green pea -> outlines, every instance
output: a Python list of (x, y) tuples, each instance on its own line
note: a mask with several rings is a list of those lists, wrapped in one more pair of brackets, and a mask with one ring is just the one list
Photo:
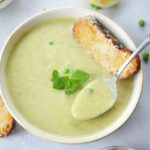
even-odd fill
[(53, 41), (49, 41), (48, 43), (49, 45), (53, 45), (55, 43)]
[(144, 52), (142, 56), (143, 57), (143, 61), (147, 62), (149, 59), (149, 53), (148, 52)]
[(86, 88), (86, 92), (89, 93), (93, 93), (94, 90), (91, 88)]
[(144, 27), (145, 26), (145, 22), (142, 18), (141, 20), (139, 20), (138, 24), (139, 22), (139, 26)]
[(99, 10), (102, 9), (101, 7), (95, 4), (91, 4), (93, 3), (90, 4), (92, 8)]

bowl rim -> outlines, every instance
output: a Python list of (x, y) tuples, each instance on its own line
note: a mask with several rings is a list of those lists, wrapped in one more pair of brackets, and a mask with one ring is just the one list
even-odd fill
[[(140, 78), (140, 82), (139, 84), (140, 86), (138, 94), (133, 107), (132, 108), (126, 115), (126, 118), (120, 122), (117, 126), (112, 129), (107, 133), (102, 134), (101, 136), (95, 133), (91, 134), (81, 138), (82, 137), (69, 137), (52, 134), (50, 133), (46, 135), (46, 133), (38, 131), (39, 129), (31, 124), (31, 123), (26, 122), (24, 118), (24, 122), (23, 122), (18, 118), (19, 114), (19, 112), (17, 112), (17, 116), (14, 112), (8, 103), (8, 99), (7, 101), (6, 98), (3, 93), (4, 91), (3, 87), (0, 85), (0, 89), (2, 98), (8, 110), (18, 123), (25, 129), (31, 133), (40, 137), (44, 139), (49, 140), (54, 142), (70, 144), (74, 144), (85, 143), (95, 141), (103, 138), (113, 133), (123, 125), (129, 118), (133, 113), (140, 99), (141, 93), (142, 93), (143, 83), (143, 70), (141, 65), (141, 68), (138, 74), (139, 74)], [(122, 31), (122, 32), (126, 37), (126, 41), (130, 41), (130, 43), (135, 49), (136, 47), (135, 45), (129, 36), (116, 22), (105, 16), (97, 12), (83, 8), (73, 7), (58, 7), (60, 8), (47, 9), (35, 14), (28, 18), (17, 26), (9, 36), (4, 45), (2, 49), (0, 57), (2, 61), (3, 53), (5, 50), (7, 45), (11, 39), (14, 34), (26, 24), (31, 23), (29, 22), (36, 18), (37, 18), (46, 13), (50, 13), (54, 11), (62, 10), (68, 10), (68, 11), (73, 9), (75, 11), (82, 11), (87, 12), (92, 15), (94, 14), (97, 17), (102, 18), (112, 23), (117, 29), (118, 30)], [(1, 66), (0, 68), (0, 74), (1, 72)], [(37, 128), (37, 130), (34, 129)], [(121, 117), (123, 116), (122, 114)]]

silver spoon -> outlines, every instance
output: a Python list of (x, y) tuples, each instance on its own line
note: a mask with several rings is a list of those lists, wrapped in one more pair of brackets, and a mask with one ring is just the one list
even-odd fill
[(148, 36), (140, 45), (132, 54), (127, 60), (121, 67), (114, 77), (112, 78), (106, 79), (102, 79), (104, 80), (111, 86), (114, 91), (115, 94), (113, 94), (117, 97), (115, 99), (117, 100), (118, 95), (117, 92), (117, 84), (116, 86), (117, 81), (119, 78), (121, 74), (132, 60), (141, 52), (145, 49), (143, 48), (146, 48), (150, 43), (150, 33)]
[[(86, 120), (94, 118), (104, 113), (113, 107), (116, 102), (118, 97), (117, 88), (117, 81), (123, 71), (132, 60), (146, 47), (150, 44), (150, 34), (142, 43), (132, 54), (127, 60), (121, 67), (114, 77), (105, 79), (106, 78), (99, 78), (89, 83), (77, 96), (73, 104), (72, 109), (72, 113), (75, 118), (81, 120)], [(96, 87), (101, 87), (101, 84), (104, 84), (104, 87), (108, 90), (104, 92), (99, 92), (94, 95), (94, 92), (92, 96), (86, 94), (85, 96), (85, 88), (92, 86), (98, 91), (100, 90)], [(113, 93), (112, 96), (113, 98), (108, 97), (111, 99), (108, 102), (106, 98), (106, 97), (110, 92)], [(102, 86), (101, 90), (103, 88)], [(109, 87), (109, 89), (106, 88)], [(95, 97), (98, 96), (100, 97)], [(101, 97), (103, 96), (104, 98)], [(89, 98), (89, 102), (88, 100)]]

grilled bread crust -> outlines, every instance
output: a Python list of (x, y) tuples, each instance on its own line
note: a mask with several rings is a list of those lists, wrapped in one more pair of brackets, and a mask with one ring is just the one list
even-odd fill
[(4, 137), (10, 134), (13, 129), (15, 125), (15, 121), (11, 115), (10, 115), (3, 102), (1, 96), (0, 99), (0, 137)]
[[(73, 34), (74, 36), (81, 45), (87, 50), (90, 55), (95, 61), (101, 65), (110, 73), (114, 75), (116, 74), (116, 73), (120, 68), (123, 64), (129, 57), (132, 53), (131, 51), (124, 47), (124, 45), (120, 43), (118, 39), (95, 18), (90, 16), (86, 17), (84, 17), (77, 20), (77, 21), (73, 27)], [(120, 79), (125, 79), (130, 77), (134, 74), (139, 71), (141, 65), (139, 56), (137, 56), (126, 68), (122, 73), (120, 77)]]

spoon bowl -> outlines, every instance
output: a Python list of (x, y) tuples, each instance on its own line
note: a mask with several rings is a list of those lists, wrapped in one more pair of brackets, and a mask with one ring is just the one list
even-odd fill
[(73, 105), (72, 109), (72, 113), (75, 118), (79, 120), (88, 120), (99, 116), (100, 115), (101, 115), (111, 108), (112, 108), (117, 98), (117, 90), (115, 80), (114, 78), (107, 79), (99, 78), (95, 80), (94, 80), (87, 85), (77, 96)]

